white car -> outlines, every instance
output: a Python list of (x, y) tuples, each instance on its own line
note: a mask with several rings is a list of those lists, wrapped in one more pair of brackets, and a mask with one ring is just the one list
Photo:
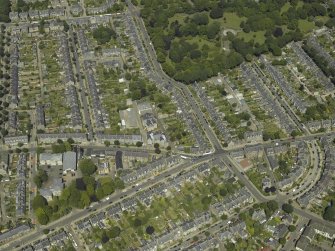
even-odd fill
[(73, 243), (76, 248), (78, 246), (76, 242), (73, 240)]

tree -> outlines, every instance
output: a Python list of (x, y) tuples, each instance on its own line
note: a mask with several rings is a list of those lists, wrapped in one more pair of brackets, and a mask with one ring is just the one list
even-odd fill
[(69, 138), (68, 137), (67, 142), (72, 145), (73, 144), (76, 142), (71, 138)]
[(98, 44), (105, 44), (110, 41), (112, 37), (115, 38), (116, 38), (116, 34), (114, 30), (108, 27), (105, 27), (100, 25), (98, 28), (93, 31), (93, 37), (97, 40)]
[(273, 34), (275, 37), (279, 37), (283, 36), (283, 31), (281, 27), (276, 27), (273, 32)]
[(215, 36), (219, 33), (220, 29), (220, 23), (216, 22), (212, 22), (214, 23), (209, 24), (207, 30), (207, 34), (206, 34), (209, 39), (211, 39), (215, 38)]
[(223, 17), (223, 9), (219, 7), (214, 7), (210, 12), (210, 17), (213, 19), (218, 19)]
[(282, 206), (282, 210), (287, 213), (289, 214), (293, 212), (294, 209), (292, 205), (287, 203), (284, 203)]
[(64, 19), (63, 21), (64, 31), (67, 32), (68, 32), (69, 28), (70, 28), (68, 24)]
[(220, 218), (222, 219), (220, 220), (224, 220), (223, 221), (228, 219), (228, 216), (226, 214), (222, 214)]
[(142, 223), (141, 219), (137, 218), (134, 220), (133, 226), (134, 224), (134, 227), (138, 227), (142, 225)]
[(289, 229), (290, 232), (294, 232), (296, 230), (296, 226), (294, 225), (289, 225), (288, 229)]
[(34, 198), (32, 204), (33, 209), (36, 210), (39, 208), (43, 208), (47, 206), (48, 205), (47, 201), (44, 197), (39, 194), (37, 194)]
[(324, 210), (323, 218), (326, 220), (331, 221), (335, 221), (335, 206), (333, 205), (326, 207), (325, 212)]
[(43, 147), (42, 147), (37, 147), (36, 152), (38, 155), (46, 151), (45, 150)]
[(109, 142), (111, 141), (104, 141), (104, 145), (107, 147), (109, 147), (111, 143)]
[(49, 235), (50, 230), (48, 229), (44, 229), (43, 232), (43, 234), (47, 235), (48, 233)]
[(297, 130), (293, 130), (291, 133), (291, 136), (295, 138), (295, 137), (299, 135), (299, 132)]
[(206, 13), (199, 13), (198, 15), (198, 13), (194, 15), (192, 21), (193, 22), (197, 25), (207, 25), (209, 21), (208, 16)]
[(279, 238), (279, 241), (278, 241), (281, 245), (285, 245), (286, 241), (286, 239), (284, 238)]
[(138, 141), (137, 143), (136, 141), (136, 146), (139, 147), (141, 147), (143, 144), (143, 142)]
[(150, 235), (152, 235), (153, 234), (155, 230), (153, 226), (148, 226), (146, 229), (146, 233)]
[(55, 153), (62, 153), (66, 152), (66, 147), (64, 143), (60, 143), (62, 144), (53, 144), (52, 147), (52, 152)]
[(89, 206), (89, 205), (91, 201), (90, 202), (90, 197), (88, 193), (88, 192), (85, 191), (81, 193), (81, 202), (85, 208), (86, 207)]
[(78, 165), (81, 171), (84, 176), (89, 176), (95, 173), (96, 169), (97, 169), (95, 165), (92, 160), (88, 159), (83, 159), (79, 161), (79, 165)]
[(45, 209), (39, 208), (38, 207), (36, 211), (35, 209), (35, 214), (39, 223), (42, 225), (46, 225), (49, 221), (49, 217), (48, 216), (44, 210)]
[(114, 145), (119, 146), (120, 144), (119, 140), (115, 140), (114, 143)]
[(117, 226), (113, 226), (108, 233), (107, 232), (109, 238), (115, 238), (119, 236), (121, 232), (121, 229)]
[(41, 188), (42, 184), (48, 180), (48, 176), (45, 170), (39, 170), (37, 174), (36, 174), (34, 178), (34, 182), (38, 188)]
[(159, 148), (160, 147), (159, 143), (155, 143), (154, 146), (154, 148)]
[(161, 152), (162, 151), (158, 148), (155, 148), (155, 152), (156, 154), (160, 154)]

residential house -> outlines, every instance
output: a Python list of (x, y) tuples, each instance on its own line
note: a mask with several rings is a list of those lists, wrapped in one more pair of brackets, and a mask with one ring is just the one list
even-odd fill
[(19, 235), (30, 230), (31, 229), (30, 225), (26, 224), (22, 224), (24, 225), (15, 226), (17, 227), (12, 228), (9, 230), (5, 232), (0, 234), (0, 242), (10, 239), (16, 238)]
[(263, 133), (261, 131), (258, 131), (254, 132), (246, 132), (244, 133), (244, 137), (247, 142), (253, 142), (251, 143), (260, 142), (263, 140)]
[(28, 135), (24, 135), (20, 136), (5, 136), (4, 138), (4, 142), (6, 145), (10, 145), (12, 146), (16, 145), (20, 143), (24, 144), (28, 144)]
[(37, 139), (39, 143), (55, 143), (60, 139), (64, 141), (68, 140), (70, 138), (74, 140), (76, 142), (85, 142), (87, 141), (87, 137), (85, 133), (60, 133), (58, 134), (37, 134)]

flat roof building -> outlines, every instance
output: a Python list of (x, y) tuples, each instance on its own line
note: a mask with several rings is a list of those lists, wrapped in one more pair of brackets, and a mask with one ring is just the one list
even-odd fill
[(76, 152), (65, 152), (63, 155), (63, 173), (65, 173), (69, 171), (74, 172), (76, 171), (77, 167), (77, 157)]
[(122, 155), (123, 155), (122, 151), (117, 151), (115, 155), (115, 161), (117, 171), (118, 169), (122, 169), (123, 168)]

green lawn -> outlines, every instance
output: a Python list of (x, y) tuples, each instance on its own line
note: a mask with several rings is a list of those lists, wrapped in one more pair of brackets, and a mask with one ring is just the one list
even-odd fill
[(288, 10), (291, 6), (291, 5), (288, 1), (281, 9), (280, 14), (287, 12)]
[(235, 13), (228, 12), (224, 13), (224, 18), (223, 18), (221, 23), (222, 25), (225, 29), (229, 29), (240, 30), (240, 26), (241, 22), (246, 20), (246, 18), (244, 17), (240, 17)]
[(180, 24), (183, 24), (184, 23), (184, 19), (189, 16), (188, 14), (184, 13), (178, 13), (173, 16), (174, 17), (169, 18), (169, 24), (170, 24), (177, 20)]
[(244, 39), (247, 43), (248, 42), (252, 40), (253, 40), (257, 43), (262, 44), (265, 42), (265, 31), (260, 31), (256, 32), (251, 32), (247, 33), (241, 32), (238, 33), (237, 37)]
[(307, 33), (311, 31), (315, 28), (315, 26), (314, 22), (310, 22), (306, 20), (300, 20), (298, 21), (298, 25), (299, 29), (303, 32), (301, 33)]

